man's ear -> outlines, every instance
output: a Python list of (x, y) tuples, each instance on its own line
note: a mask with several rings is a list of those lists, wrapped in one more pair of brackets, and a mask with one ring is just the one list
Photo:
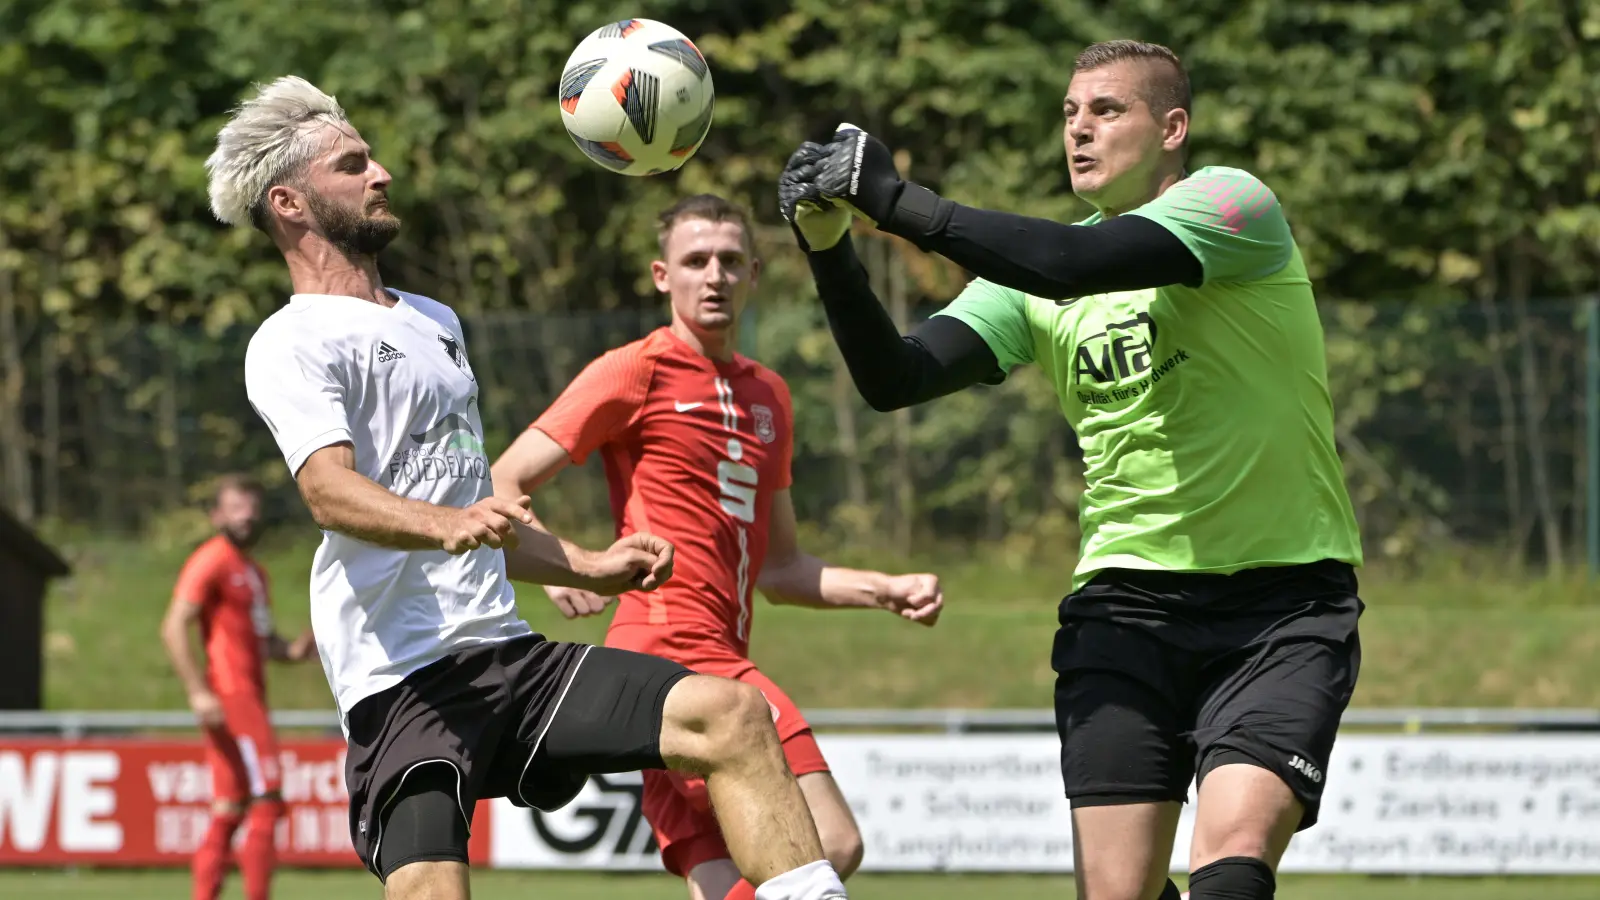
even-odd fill
[(267, 211), (270, 217), (297, 223), (304, 223), (309, 213), (303, 193), (286, 185), (275, 185), (268, 190), (265, 200)]
[(1181, 149), (1187, 141), (1190, 121), (1188, 112), (1180, 108), (1175, 108), (1167, 112), (1163, 140), (1164, 150), (1175, 151)]

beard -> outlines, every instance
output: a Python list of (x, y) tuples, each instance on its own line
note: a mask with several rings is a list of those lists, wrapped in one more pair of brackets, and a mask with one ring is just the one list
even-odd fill
[(385, 209), (377, 216), (366, 215), (361, 211), (329, 202), (313, 189), (305, 189), (305, 194), (309, 208), (333, 245), (347, 257), (374, 257), (389, 245), (398, 234), (401, 226), (400, 220)]
[(232, 544), (242, 550), (248, 550), (256, 544), (260, 536), (261, 530), (257, 522), (245, 522), (243, 523), (229, 524), (221, 526), (219, 530)]

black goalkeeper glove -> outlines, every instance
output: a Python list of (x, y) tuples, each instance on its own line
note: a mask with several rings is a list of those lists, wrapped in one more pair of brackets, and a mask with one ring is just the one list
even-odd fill
[(849, 230), (853, 213), (846, 207), (821, 198), (812, 183), (817, 162), (828, 155), (827, 147), (813, 142), (806, 142), (792, 154), (779, 180), (779, 211), (791, 225), (803, 250), (812, 253), (834, 248)]
[(903, 180), (896, 169), (890, 150), (878, 139), (848, 123), (841, 124), (827, 145), (806, 143), (793, 155), (780, 183), (780, 203), (785, 205), (785, 217), (794, 223), (793, 213), (801, 201), (839, 203), (880, 229), (914, 241), (940, 232), (948, 220), (952, 205), (924, 187)]

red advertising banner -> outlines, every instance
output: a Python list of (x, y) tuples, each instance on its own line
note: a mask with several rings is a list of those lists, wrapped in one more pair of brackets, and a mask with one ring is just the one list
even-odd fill
[[(187, 866), (208, 827), (212, 780), (199, 740), (6, 740), (0, 740), (0, 865), (76, 865)], [(279, 823), (276, 837), (280, 863), (287, 866), (360, 867), (349, 839), (348, 803), (343, 774), (345, 746), (341, 740), (282, 741), (280, 759), (287, 814)]]

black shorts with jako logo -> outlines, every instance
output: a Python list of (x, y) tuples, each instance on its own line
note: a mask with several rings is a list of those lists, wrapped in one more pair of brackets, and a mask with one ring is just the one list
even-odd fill
[(1224, 764), (1243, 763), (1266, 768), (1286, 783), (1304, 807), (1300, 830), (1316, 823), (1331, 748), (1360, 673), (1358, 620), (1364, 609), (1352, 565), (1327, 560), (1309, 564), (1251, 569), (1229, 575), (1123, 570), (1105, 570), (1061, 603), (1051, 662), (1057, 676), (1055, 703), (1065, 790), (1075, 807), (1186, 799), (1191, 782)]

